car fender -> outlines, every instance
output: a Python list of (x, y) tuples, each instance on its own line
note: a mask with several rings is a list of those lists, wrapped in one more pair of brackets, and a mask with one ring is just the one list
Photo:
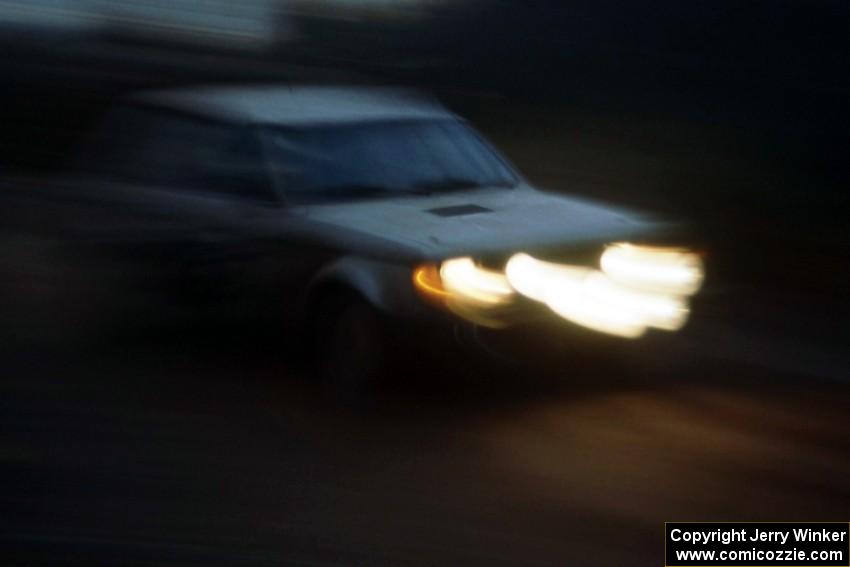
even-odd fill
[(353, 256), (346, 256), (337, 259), (322, 268), (311, 281), (307, 289), (307, 305), (313, 305), (322, 293), (334, 287), (342, 287), (357, 293), (379, 310), (400, 315), (415, 306), (415, 296), (411, 281), (411, 270), (407, 265)]

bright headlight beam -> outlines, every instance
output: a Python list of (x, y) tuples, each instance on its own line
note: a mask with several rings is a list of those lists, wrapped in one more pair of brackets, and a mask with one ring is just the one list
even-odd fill
[(620, 311), (633, 313), (644, 325), (671, 331), (680, 329), (686, 322), (689, 312), (685, 300), (678, 296), (655, 293), (650, 293), (625, 287), (613, 281), (601, 272), (593, 271), (585, 280), (585, 293), (600, 302)]
[(650, 327), (668, 330), (679, 330), (685, 323), (689, 314), (686, 296), (680, 293), (683, 288), (668, 285), (666, 291), (628, 286), (595, 269), (541, 261), (521, 252), (513, 256), (506, 265), (506, 276), (511, 286), (525, 296), (543, 303), (559, 316), (583, 326), (606, 333), (629, 338), (638, 338)]
[(697, 254), (679, 248), (656, 248), (627, 244), (614, 244), (605, 249), (600, 259), (601, 270), (580, 266), (542, 261), (524, 253), (514, 254), (506, 264), (504, 273), (480, 267), (470, 256), (444, 260), (438, 270), (433, 264), (414, 271), (414, 283), (420, 291), (434, 297), (442, 298), (448, 308), (471, 321), (488, 326), (502, 326), (501, 320), (494, 316), (495, 308), (509, 304), (517, 293), (547, 305), (558, 316), (590, 329), (627, 338), (639, 338), (650, 327), (672, 331), (680, 329), (689, 317), (688, 297), (698, 290), (704, 277), (702, 262)]
[(646, 331), (646, 325), (639, 315), (612, 302), (606, 296), (605, 289), (593, 278), (601, 272), (587, 268), (550, 263), (538, 260), (526, 254), (516, 254), (507, 262), (506, 271), (509, 282), (519, 293), (546, 304), (554, 313), (577, 324), (602, 332), (628, 338), (637, 338)]
[(591, 269), (583, 267), (555, 264), (538, 260), (527, 254), (519, 253), (510, 258), (505, 269), (506, 274), (509, 284), (518, 292), (527, 297), (545, 303), (552, 295), (582, 279)]
[(557, 314), (568, 320), (591, 329), (626, 338), (637, 338), (643, 335), (647, 328), (640, 316), (629, 310), (623, 309), (587, 294), (562, 294), (554, 297), (547, 302), (548, 307)]
[(621, 243), (608, 246), (600, 258), (600, 265), (603, 272), (616, 282), (632, 287), (681, 295), (691, 295), (701, 287), (704, 276), (702, 261), (698, 255), (685, 250), (673, 248), (660, 248)]
[(462, 298), (485, 304), (497, 305), (509, 302), (515, 291), (502, 273), (481, 268), (470, 257), (462, 257), (444, 261), (440, 268), (440, 275), (445, 289), (453, 294)]

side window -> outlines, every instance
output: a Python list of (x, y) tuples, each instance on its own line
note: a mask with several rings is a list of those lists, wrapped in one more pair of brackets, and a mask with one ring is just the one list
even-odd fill
[(264, 170), (259, 141), (253, 128), (239, 127), (150, 108), (129, 106), (112, 111), (82, 156), (84, 169), (95, 170), (99, 176), (127, 182), (198, 192), (209, 192), (256, 200), (273, 201), (274, 197), (270, 181)]

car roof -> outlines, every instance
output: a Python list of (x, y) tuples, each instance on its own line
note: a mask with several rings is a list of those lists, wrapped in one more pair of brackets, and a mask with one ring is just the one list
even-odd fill
[(267, 85), (251, 86), (210, 86), (172, 89), (142, 92), (130, 97), (133, 102), (199, 115), (223, 121), (274, 125), (292, 125), (329, 124), (389, 120), (448, 118), (455, 116), (437, 102), (413, 91), (391, 88), (268, 85)]

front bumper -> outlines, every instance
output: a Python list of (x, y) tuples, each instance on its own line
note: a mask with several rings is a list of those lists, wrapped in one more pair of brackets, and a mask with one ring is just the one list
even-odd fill
[(415, 365), (437, 363), (444, 368), (457, 368), (465, 361), (486, 361), (509, 364), (511, 368), (524, 368), (539, 362), (549, 362), (572, 353), (596, 353), (608, 351), (626, 343), (627, 339), (599, 333), (560, 319), (547, 311), (544, 305), (530, 304), (526, 309), (502, 314), (512, 324), (497, 328), (478, 325), (466, 320), (451, 312), (432, 309), (428, 317), (407, 318), (391, 317), (389, 323), (390, 333), (401, 358), (415, 361)]

